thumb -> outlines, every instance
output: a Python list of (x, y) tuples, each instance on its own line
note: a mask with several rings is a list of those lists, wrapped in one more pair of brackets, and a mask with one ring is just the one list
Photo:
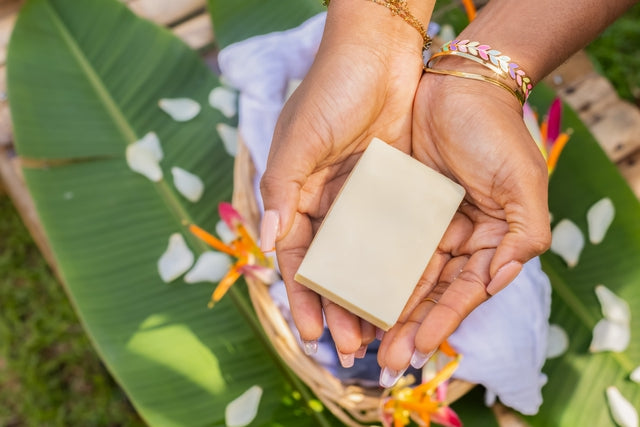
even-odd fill
[(491, 281), (487, 287), (487, 292), (492, 295), (498, 292), (511, 283), (520, 272), (524, 263), (548, 250), (551, 240), (551, 236), (546, 196), (536, 209), (532, 206), (520, 205), (517, 210), (511, 214), (507, 213), (508, 231), (498, 246), (490, 266)]
[(309, 177), (316, 168), (316, 159), (312, 152), (305, 146), (284, 141), (277, 141), (275, 136), (265, 171), (260, 182), (260, 188), (265, 210), (261, 226), (260, 239), (261, 249), (266, 252), (275, 250), (275, 241), (282, 239), (290, 230), (293, 224), (294, 217), (299, 205), (302, 189)]

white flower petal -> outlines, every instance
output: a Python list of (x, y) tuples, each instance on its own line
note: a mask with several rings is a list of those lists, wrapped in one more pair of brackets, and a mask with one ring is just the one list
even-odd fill
[(628, 325), (630, 321), (631, 317), (629, 305), (626, 301), (619, 297), (606, 287), (602, 285), (598, 285), (595, 289), (596, 295), (601, 305), (603, 316), (610, 321)]
[(155, 132), (148, 132), (147, 134), (135, 143), (151, 151), (154, 157), (158, 162), (163, 159), (164, 155), (160, 142), (159, 138)]
[(443, 43), (445, 43), (452, 40), (456, 38), (456, 34), (454, 29), (451, 25), (447, 24), (443, 25), (440, 30), (439, 35), (439, 36)]
[(287, 101), (302, 82), (302, 80), (300, 79), (290, 79), (288, 82), (284, 100)]
[(174, 184), (180, 193), (186, 198), (192, 202), (197, 202), (202, 196), (204, 189), (204, 184), (199, 177), (179, 167), (172, 167), (171, 171), (173, 176)]
[(640, 366), (639, 366), (633, 370), (630, 375), (630, 379), (635, 382), (638, 383), (640, 383)]
[(251, 423), (257, 414), (258, 408), (262, 394), (262, 389), (260, 386), (254, 385), (237, 398), (227, 405), (225, 411), (225, 421), (227, 427), (243, 427)]
[(145, 138), (128, 145), (126, 149), (126, 157), (127, 163), (130, 169), (145, 176), (152, 181), (157, 182), (161, 180), (163, 176), (163, 172), (159, 165), (158, 154), (156, 149), (152, 146), (153, 144), (145, 140), (149, 134)]
[(158, 106), (176, 121), (182, 122), (190, 120), (197, 116), (202, 108), (199, 103), (189, 98), (164, 98), (159, 100)]
[(638, 417), (638, 413), (631, 403), (623, 397), (619, 390), (614, 385), (606, 388), (607, 401), (614, 421), (621, 427), (638, 427), (639, 420)]
[(560, 326), (555, 324), (550, 324), (549, 327), (547, 347), (546, 354), (546, 358), (548, 359), (557, 357), (565, 353), (568, 348), (569, 344), (569, 340), (568, 335), (564, 329)]
[(217, 109), (226, 117), (230, 118), (237, 114), (237, 99), (238, 97), (236, 92), (224, 87), (218, 86), (211, 91), (208, 99), (209, 103), (212, 107)]
[(271, 268), (254, 265), (255, 266), (247, 266), (247, 273), (260, 281), (266, 285), (271, 285), (280, 279), (279, 275), (276, 273), (275, 269)]
[(184, 273), (190, 268), (194, 261), (194, 256), (186, 244), (186, 243), (181, 233), (173, 233), (170, 237), (167, 249), (160, 258), (157, 265), (160, 276), (164, 282), (168, 283), (174, 280)]
[(219, 220), (215, 227), (216, 233), (219, 236), (220, 240), (227, 244), (232, 242), (236, 237), (235, 233), (231, 230), (223, 220)]
[(497, 399), (497, 395), (493, 392), (489, 391), (491, 390), (486, 389), (484, 399), (484, 403), (486, 407), (490, 408), (496, 403)]
[(615, 216), (615, 209), (612, 201), (608, 198), (603, 198), (590, 207), (587, 213), (587, 218), (590, 243), (599, 244), (604, 238)]
[(561, 256), (570, 268), (576, 266), (585, 243), (583, 234), (577, 226), (569, 219), (563, 219), (555, 226), (552, 232), (552, 236), (551, 251)]
[(187, 283), (209, 282), (216, 283), (220, 281), (225, 276), (232, 264), (230, 257), (224, 253), (211, 251), (202, 253), (191, 270), (185, 275), (184, 280)]
[(620, 324), (606, 319), (601, 319), (594, 328), (592, 340), (589, 349), (592, 352), (609, 351), (620, 352), (625, 351), (629, 344), (631, 335), (629, 325)]
[(230, 155), (235, 157), (237, 153), (238, 137), (238, 132), (237, 128), (231, 126), (224, 123), (219, 123), (216, 127), (218, 133), (222, 140), (226, 150)]

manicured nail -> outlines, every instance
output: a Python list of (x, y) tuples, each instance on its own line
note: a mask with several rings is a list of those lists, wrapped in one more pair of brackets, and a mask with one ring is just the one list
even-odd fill
[(387, 388), (392, 387), (399, 379), (404, 373), (404, 370), (400, 371), (396, 371), (387, 367), (384, 367), (381, 372), (379, 382), (380, 386)]
[(266, 210), (263, 216), (261, 225), (260, 242), (260, 247), (263, 252), (269, 252), (275, 250), (275, 243), (279, 228), (279, 213), (275, 210)]
[(362, 345), (355, 353), (355, 358), (362, 359), (366, 354), (368, 345)]
[(338, 351), (338, 354), (342, 367), (347, 368), (351, 368), (354, 364), (354, 360), (355, 354), (353, 353), (345, 354)]
[(309, 341), (303, 341), (303, 349), (305, 354), (308, 355), (312, 355), (317, 353), (318, 347), (318, 341), (316, 340), (313, 340)]
[(376, 328), (376, 339), (381, 340), (383, 339), (385, 333), (386, 332), (379, 328)]
[(415, 349), (411, 358), (410, 362), (411, 366), (417, 369), (421, 369), (434, 353), (436, 351), (434, 350), (426, 354), (421, 352), (416, 349)]
[(487, 291), (490, 295), (494, 295), (497, 293), (513, 281), (521, 271), (523, 266), (520, 262), (516, 261), (511, 261), (503, 266), (499, 269), (494, 277), (490, 282), (487, 287)]

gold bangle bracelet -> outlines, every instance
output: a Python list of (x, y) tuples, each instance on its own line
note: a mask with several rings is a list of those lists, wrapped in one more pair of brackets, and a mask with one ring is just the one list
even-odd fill
[(494, 72), (501, 77), (506, 77), (507, 73), (505, 72), (497, 66), (494, 65), (489, 62), (483, 60), (470, 54), (462, 52), (449, 50), (435, 53), (432, 55), (426, 65), (427, 68), (432, 68), (430, 67), (436, 63), (433, 61), (436, 61), (445, 56), (450, 56), (450, 55), (462, 57), (471, 60), (480, 64), (490, 69)]
[(424, 70), (425, 72), (443, 75), (448, 75), (457, 77), (470, 79), (487, 82), (499, 87), (503, 88), (516, 97), (520, 104), (523, 105), (525, 101), (524, 97), (521, 93), (517, 92), (512, 88), (506, 84), (496, 79), (486, 76), (479, 74), (465, 72), (453, 70), (434, 69), (425, 67)]
[(430, 68), (433, 62), (439, 60), (444, 56), (451, 55), (474, 61), (488, 68), (502, 78), (508, 81), (511, 80), (516, 83), (515, 91), (521, 94), (525, 101), (533, 88), (533, 84), (531, 79), (518, 63), (515, 62), (508, 56), (486, 44), (482, 44), (478, 41), (462, 40), (456, 39), (446, 43), (442, 47), (441, 52), (432, 55), (426, 66)]

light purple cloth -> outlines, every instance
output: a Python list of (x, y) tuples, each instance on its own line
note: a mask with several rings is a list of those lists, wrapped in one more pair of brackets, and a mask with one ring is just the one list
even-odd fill
[[(525, 414), (535, 414), (542, 402), (541, 389), (547, 378), (540, 372), (545, 359), (551, 291), (548, 279), (541, 269), (538, 258), (525, 265), (521, 273), (512, 284), (471, 313), (450, 338), (450, 342), (464, 357), (454, 377), (486, 386), (489, 394), (498, 396), (503, 403)], [(251, 154), (257, 170), (256, 194), (260, 194), (257, 185), (264, 170), (275, 124), (285, 100), (290, 81), (303, 79), (315, 57), (324, 27), (325, 14), (319, 14), (295, 29), (252, 38), (229, 46), (220, 52), (219, 63), (225, 81), (239, 91), (239, 131)], [(272, 286), (272, 296), (289, 319), (287, 300), (283, 285), (279, 283)], [(320, 348), (319, 361), (338, 371), (339, 364), (332, 348)]]

